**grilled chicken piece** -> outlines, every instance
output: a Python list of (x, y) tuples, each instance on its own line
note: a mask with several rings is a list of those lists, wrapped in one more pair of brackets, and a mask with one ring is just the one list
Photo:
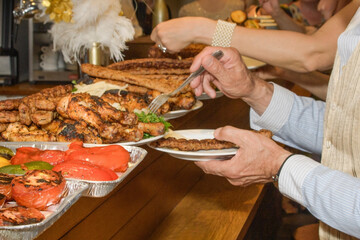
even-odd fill
[(157, 136), (161, 135), (165, 133), (165, 127), (163, 123), (147, 123), (139, 122), (137, 126), (139, 127), (137, 128), (143, 131), (143, 132), (148, 133), (153, 136)]
[(17, 111), (0, 111), (0, 123), (7, 123), (18, 122), (20, 119), (19, 112)]
[(31, 118), (32, 122), (38, 125), (44, 125), (50, 123), (55, 117), (56, 113), (52, 111), (36, 111), (35, 113), (31, 114)]
[(172, 98), (169, 98), (168, 102), (170, 105), (172, 110), (176, 110), (183, 109), (189, 110), (190, 109), (195, 105), (196, 101), (195, 94), (194, 96), (193, 92), (188, 92), (179, 95)]
[(146, 101), (146, 95), (142, 95), (125, 91), (120, 91), (120, 92), (116, 90), (117, 91), (108, 91), (100, 97), (103, 99), (103, 100), (111, 105), (116, 107), (116, 104), (119, 104), (120, 108), (123, 109), (128, 112), (134, 112), (135, 109), (140, 110), (146, 108), (147, 108), (148, 105)]
[(85, 143), (101, 144), (102, 140), (98, 132), (94, 129), (88, 126), (85, 122), (81, 121), (76, 121), (68, 119), (64, 121), (55, 120), (50, 123), (42, 127), (48, 132), (56, 134), (57, 138), (57, 141), (62, 142), (68, 142), (81, 141)]
[[(55, 111), (57, 104), (60, 99), (66, 95), (70, 94), (72, 90), (72, 84), (68, 85), (61, 85), (51, 88), (44, 89), (36, 94), (33, 94), (22, 99), (20, 106), (19, 104), (19, 109), (20, 121), (22, 124), (29, 125), (32, 123), (32, 114), (35, 114), (39, 110), (51, 111)], [(37, 119), (36, 115), (33, 119)]]
[(111, 105), (100, 98), (95, 96), (91, 96), (85, 93), (80, 93), (78, 94), (72, 94), (68, 96), (61, 99), (58, 104), (57, 109), (58, 113), (65, 118), (70, 118), (78, 121), (82, 120), (89, 124), (97, 129), (101, 129), (104, 121), (109, 122), (118, 121), (122, 124), (127, 125), (133, 125), (137, 123), (137, 116), (133, 113), (129, 113), (120, 111), (113, 107)]
[(18, 122), (14, 123), (12, 123), (8, 125), (7, 129), (3, 132), (2, 131), (1, 135), (5, 140), (15, 142), (37, 141), (46, 141), (50, 142), (52, 141), (56, 141), (56, 136), (43, 130), (41, 130), (33, 126), (28, 127)]
[(2, 132), (6, 130), (9, 124), (4, 123), (0, 123), (0, 132)]
[(106, 124), (105, 126), (99, 133), (104, 139), (104, 143), (111, 143), (127, 141), (135, 141), (133, 142), (140, 141), (143, 137), (143, 131), (137, 128), (125, 127), (124, 127), (120, 124), (116, 123)]
[(0, 209), (0, 226), (12, 226), (29, 224), (36, 223), (40, 222), (45, 219), (45, 216), (38, 210), (34, 208), (29, 208), (21, 206), (16, 206), (18, 207), (12, 207)]
[[(131, 127), (137, 124), (137, 116), (133, 113), (122, 112), (113, 107), (108, 103), (97, 97), (84, 93), (73, 94), (61, 99), (57, 107), (57, 112), (65, 118), (69, 118), (78, 121), (84, 121), (90, 126), (95, 128), (99, 132), (100, 136), (104, 138), (104, 142), (109, 143), (123, 141), (138, 141), (142, 139), (143, 133), (142, 131)], [(125, 127), (120, 124), (127, 125)]]
[(178, 139), (171, 137), (167, 138), (164, 138), (154, 142), (150, 144), (155, 147), (165, 148), (169, 148), (178, 150), (183, 151), (189, 151), (210, 150), (215, 150), (231, 148), (235, 148), (237, 146), (236, 145), (230, 142), (217, 140), (218, 139), (204, 139), (200, 140), (194, 139)]
[(14, 110), (18, 110), (18, 108), (20, 104), (22, 99), (18, 98), (20, 99), (12, 99), (4, 100), (0, 101), (0, 111), (3, 111), (8, 110), (6, 111)]

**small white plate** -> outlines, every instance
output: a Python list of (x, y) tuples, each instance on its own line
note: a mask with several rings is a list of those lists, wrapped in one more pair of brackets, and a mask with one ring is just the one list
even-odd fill
[(203, 103), (201, 101), (197, 100), (195, 104), (191, 109), (187, 110), (181, 110), (171, 111), (167, 113), (166, 112), (163, 116), (166, 121), (172, 119), (178, 118), (185, 115), (190, 112), (196, 110), (200, 109), (203, 105)]
[[(196, 161), (220, 160), (227, 160), (232, 158), (237, 152), (237, 148), (224, 149), (220, 150), (211, 150), (189, 151), (182, 151), (166, 148), (155, 148), (148, 144), (150, 147), (162, 152), (165, 152), (174, 157), (185, 160)], [(214, 129), (192, 129), (190, 130), (179, 130), (173, 131), (173, 134), (180, 135), (187, 139), (199, 139), (197, 140), (206, 139), (213, 139)]]
[(266, 63), (255, 59), (244, 56), (242, 56), (243, 60), (247, 67), (247, 68), (251, 70), (252, 69), (256, 69), (258, 68), (266, 65)]
[[(196, 98), (199, 100), (203, 100), (214, 99), (210, 97), (204, 92), (198, 97)], [(216, 94), (215, 99), (223, 96), (224, 94), (220, 91), (216, 91)]]

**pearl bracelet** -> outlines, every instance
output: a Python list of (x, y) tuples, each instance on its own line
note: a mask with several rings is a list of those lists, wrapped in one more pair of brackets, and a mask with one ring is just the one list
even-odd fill
[(216, 27), (212, 40), (212, 46), (230, 47), (232, 38), (233, 32), (235, 28), (236, 24), (234, 23), (227, 22), (222, 20), (218, 20), (217, 23)]

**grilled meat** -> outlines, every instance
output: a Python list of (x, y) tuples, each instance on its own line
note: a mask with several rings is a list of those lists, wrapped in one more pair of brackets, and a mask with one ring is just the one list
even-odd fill
[(27, 127), (27, 126), (22, 124), (18, 122), (14, 123), (12, 123), (8, 125), (7, 129), (1, 133), (1, 135), (5, 140), (10, 141), (22, 142), (31, 141), (56, 141), (56, 137), (52, 134), (45, 131), (39, 129), (34, 126)]
[(7, 123), (18, 122), (20, 119), (19, 112), (17, 111), (0, 111), (0, 123)]
[(57, 141), (62, 142), (68, 142), (81, 141), (85, 143), (101, 144), (102, 140), (98, 132), (94, 129), (88, 126), (85, 122), (81, 121), (76, 121), (68, 119), (64, 121), (56, 120), (53, 121), (49, 124), (42, 127), (49, 132), (54, 133), (57, 137)]
[(0, 123), (0, 133), (6, 130), (9, 124), (5, 123)]
[(195, 105), (196, 101), (195, 94), (194, 96), (193, 92), (186, 92), (174, 97), (168, 99), (168, 103), (170, 104), (172, 110), (177, 110), (184, 109), (188, 110), (192, 108)]
[(189, 151), (210, 150), (215, 150), (231, 148), (235, 148), (238, 147), (234, 144), (230, 142), (217, 140), (218, 139), (204, 139), (200, 140), (194, 139), (178, 139), (171, 137), (167, 138), (164, 138), (154, 142), (150, 144), (155, 147), (166, 148), (170, 148), (182, 151)]
[(129, 72), (133, 74), (143, 74), (141, 75), (158, 74), (162, 75), (169, 74), (179, 75), (183, 74), (187, 75), (190, 74), (189, 68), (190, 68), (193, 59), (186, 59), (182, 60), (166, 58), (145, 58), (141, 59), (135, 59), (123, 61), (115, 63), (108, 66), (109, 69), (118, 70)]
[(52, 111), (46, 111), (40, 110), (42, 111), (37, 111), (32, 114), (31, 113), (31, 118), (32, 122), (36, 124), (37, 125), (44, 125), (50, 123), (55, 117), (56, 113)]
[[(100, 66), (89, 64), (82, 64), (81, 68), (83, 72), (89, 75), (94, 77), (107, 79), (118, 80), (131, 84), (140, 86), (155, 90), (162, 92), (169, 93), (171, 92), (183, 83), (183, 81), (178, 79), (152, 79), (148, 77), (144, 78), (145, 77), (140, 77), (134, 74), (108, 68)], [(190, 90), (189, 86), (181, 91), (185, 92)]]
[(118, 121), (125, 125), (133, 125), (137, 123), (137, 116), (133, 113), (129, 113), (120, 111), (113, 107), (108, 103), (102, 100), (101, 98), (84, 93), (80, 93), (78, 94), (72, 94), (61, 99), (58, 104), (57, 109), (58, 113), (64, 117), (79, 121), (82, 120), (91, 126), (95, 127), (97, 129), (102, 129), (105, 121), (106, 122)]
[[(32, 123), (32, 114), (35, 114), (39, 110), (51, 111), (55, 111), (58, 101), (64, 96), (70, 94), (72, 89), (72, 85), (60, 85), (55, 87), (51, 88), (44, 89), (36, 94), (33, 94), (22, 99), (20, 106), (19, 104), (19, 109), (20, 121), (22, 124), (29, 125)], [(39, 119), (36, 115), (33, 119)]]
[(165, 133), (165, 127), (163, 123), (147, 123), (139, 122), (137, 126), (138, 128), (139, 129), (146, 133), (147, 133), (153, 136), (157, 136), (161, 135)]
[(12, 226), (29, 224), (36, 223), (40, 222), (45, 219), (45, 216), (38, 210), (34, 208), (29, 208), (21, 206), (16, 206), (18, 207), (12, 207), (0, 209), (0, 226)]
[(8, 110), (7, 111), (13, 110), (17, 110), (20, 104), (22, 99), (7, 99), (9, 100), (4, 100), (0, 101), (0, 111)]

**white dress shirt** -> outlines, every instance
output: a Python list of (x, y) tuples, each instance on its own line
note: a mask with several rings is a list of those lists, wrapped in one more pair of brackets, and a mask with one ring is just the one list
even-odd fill
[[(294, 155), (286, 161), (281, 171), (279, 179), (279, 189), (281, 193), (305, 206), (314, 216), (330, 226), (355, 237), (360, 238), (360, 179), (339, 171), (328, 168), (315, 161), (308, 157), (301, 155)], [(260, 116), (251, 109), (250, 114), (251, 128), (258, 129), (264, 128), (273, 131), (275, 140), (296, 148), (316, 154), (321, 154), (323, 138), (323, 124), (325, 109), (325, 103), (321, 101), (316, 101), (311, 98), (296, 96), (293, 92), (274, 84), (274, 93), (269, 106), (264, 113)], [(344, 66), (360, 40), (360, 11), (359, 8), (346, 30), (338, 39), (338, 51), (341, 58), (341, 65)]]

